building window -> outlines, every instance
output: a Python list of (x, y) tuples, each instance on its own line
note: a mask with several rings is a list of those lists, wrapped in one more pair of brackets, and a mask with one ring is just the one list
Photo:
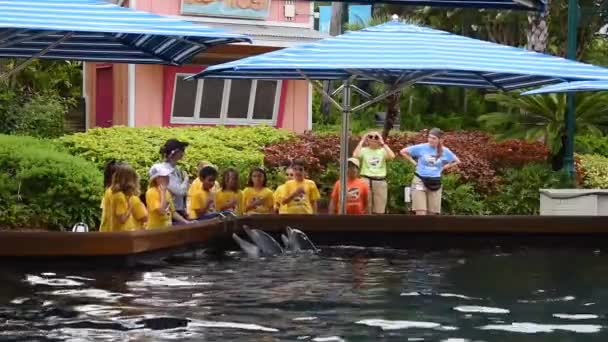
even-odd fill
[(203, 79), (196, 81), (185, 81), (190, 74), (177, 73), (175, 77), (173, 100), (171, 115), (171, 123), (180, 124), (224, 124), (228, 125), (251, 124), (264, 124), (275, 125), (280, 99), (280, 92), (282, 81), (254, 80), (235, 79), (231, 80), (215, 79)]

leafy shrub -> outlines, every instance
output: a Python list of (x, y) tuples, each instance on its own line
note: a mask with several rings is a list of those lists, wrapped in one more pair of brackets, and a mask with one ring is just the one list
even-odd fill
[(446, 175), (442, 180), (443, 187), (442, 196), (442, 213), (450, 215), (481, 215), (485, 213), (485, 205), (482, 199), (471, 183), (462, 183), (457, 175)]
[(547, 161), (550, 156), (550, 151), (545, 145), (539, 142), (529, 142), (522, 140), (511, 139), (498, 142), (490, 143), (488, 147), (485, 151), (486, 157), (495, 169), (506, 168), (512, 168), (521, 167), (533, 163), (541, 163)]
[(404, 201), (404, 186), (410, 186), (414, 175), (414, 166), (409, 162), (403, 159), (397, 159), (387, 164), (388, 201), (387, 206), (388, 213), (406, 213), (407, 211)]
[(55, 138), (64, 134), (64, 117), (68, 107), (66, 100), (55, 95), (49, 95), (37, 94), (29, 97), (22, 105), (14, 92), (12, 97), (10, 92), (3, 97), (0, 98), (0, 102), (7, 101), (4, 105), (0, 103), (0, 133), (32, 136), (44, 138)]
[[(457, 169), (450, 172), (458, 174), (460, 181), (471, 183), (477, 191), (488, 193), (494, 191), (499, 184), (499, 169), (506, 167), (520, 167), (529, 163), (544, 163), (548, 156), (548, 149), (541, 144), (515, 140), (497, 142), (488, 134), (481, 132), (463, 132), (448, 132), (445, 136), (445, 145), (455, 152), (463, 163)], [(290, 140), (267, 146), (264, 150), (265, 156), (264, 163), (270, 168), (289, 165), (290, 161), (296, 158), (303, 159), (314, 178), (326, 170), (328, 164), (338, 162), (340, 145), (338, 134), (326, 133), (322, 134), (308, 133)], [(426, 141), (425, 131), (414, 134), (394, 134), (387, 139), (387, 143), (396, 154), (404, 147)], [(351, 153), (359, 140), (359, 136), (352, 136), (350, 143)]]
[(563, 172), (555, 172), (545, 165), (533, 164), (519, 168), (507, 169), (503, 174), (503, 179), (501, 184), (495, 194), (491, 195), (486, 198), (486, 203), (488, 207), (489, 213), (496, 215), (534, 215), (539, 213), (540, 207), (540, 200), (539, 189), (544, 188), (561, 188), (570, 186), (567, 175)]
[(99, 216), (99, 207), (103, 185), (101, 172), (91, 163), (57, 150), (51, 143), (34, 138), (0, 135), (0, 226), (7, 228), (26, 228), (65, 229), (78, 222), (84, 222), (95, 227)]
[(589, 188), (608, 188), (608, 158), (600, 155), (580, 155), (581, 166), (584, 171), (583, 182), (584, 187)]
[(575, 148), (576, 152), (583, 154), (596, 154), (601, 156), (608, 157), (608, 137), (603, 136), (591, 135), (577, 135), (575, 139)]
[(56, 141), (71, 153), (84, 158), (93, 162), (101, 169), (106, 162), (113, 159), (126, 161), (135, 168), (142, 180), (142, 186), (146, 187), (149, 167), (161, 159), (159, 152), (160, 148), (167, 139), (174, 138), (190, 143), (184, 158), (181, 162), (183, 169), (188, 171), (192, 177), (196, 177), (196, 167), (201, 160), (208, 160), (222, 169), (229, 167), (235, 167), (240, 171), (242, 179), (246, 177), (251, 167), (262, 165), (264, 157), (262, 150), (264, 145), (282, 141), (292, 137), (291, 133), (285, 131), (263, 126), (249, 127), (230, 128), (220, 127), (154, 128), (135, 128), (117, 127), (102, 129), (92, 129), (85, 133), (62, 137)]

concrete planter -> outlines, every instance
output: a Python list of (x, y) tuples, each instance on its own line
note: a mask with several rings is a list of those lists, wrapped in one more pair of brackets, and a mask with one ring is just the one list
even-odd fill
[(571, 216), (575, 215), (580, 216), (608, 216), (608, 190), (596, 189), (540, 189), (540, 215), (567, 215)]

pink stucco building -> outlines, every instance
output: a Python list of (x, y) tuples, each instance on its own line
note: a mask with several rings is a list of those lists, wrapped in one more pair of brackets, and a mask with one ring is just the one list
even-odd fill
[(253, 44), (233, 44), (212, 48), (194, 58), (192, 64), (178, 67), (157, 65), (140, 65), (85, 63), (84, 89), (86, 104), (86, 127), (106, 127), (114, 125), (123, 125), (135, 127), (153, 126), (206, 125), (237, 125), (266, 124), (301, 132), (312, 128), (312, 90), (306, 81), (207, 80), (183, 81), (185, 77), (203, 70), (206, 66), (229, 61), (323, 38), (322, 34), (314, 30), (313, 6), (311, 1), (269, 0), (127, 0), (122, 5), (142, 10), (248, 35), (253, 39)]

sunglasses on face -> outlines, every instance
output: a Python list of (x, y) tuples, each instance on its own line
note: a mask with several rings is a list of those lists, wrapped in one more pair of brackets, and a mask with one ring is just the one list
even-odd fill
[(293, 173), (289, 173), (288, 172), (287, 177), (292, 177), (295, 175)]
[(372, 135), (368, 136), (370, 138), (368, 139), (379, 140), (380, 137), (377, 135)]

